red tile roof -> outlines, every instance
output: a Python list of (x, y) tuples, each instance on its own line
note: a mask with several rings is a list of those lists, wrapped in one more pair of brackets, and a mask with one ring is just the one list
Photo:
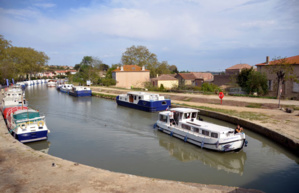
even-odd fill
[(192, 80), (196, 79), (195, 75), (192, 73), (179, 73), (179, 74), (183, 79), (188, 80)]
[(194, 76), (198, 79), (204, 79), (205, 81), (209, 80), (213, 80), (213, 75), (211, 73), (197, 72), (193, 72)]
[[(295, 56), (294, 56), (286, 58), (286, 61), (284, 62), (291, 64), (299, 64), (299, 55)], [(270, 61), (269, 64), (266, 64), (266, 62), (258, 64), (256, 64), (256, 66), (271, 65), (273, 65), (278, 64), (281, 59), (277, 59), (279, 60)]]
[(144, 70), (142, 70), (142, 67), (135, 65), (123, 65), (123, 71), (121, 69), (121, 67), (114, 70), (112, 71), (115, 72), (122, 72), (124, 71), (129, 72), (139, 72), (150, 71), (146, 69)]
[(248, 64), (237, 64), (235, 65), (230, 67), (225, 70), (241, 69), (245, 69), (243, 68), (251, 69), (249, 68), (253, 67)]

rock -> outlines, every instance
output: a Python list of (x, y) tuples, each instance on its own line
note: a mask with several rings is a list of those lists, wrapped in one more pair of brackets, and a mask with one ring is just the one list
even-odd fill
[(292, 108), (286, 108), (286, 112), (289, 113), (293, 113), (294, 111), (294, 109)]

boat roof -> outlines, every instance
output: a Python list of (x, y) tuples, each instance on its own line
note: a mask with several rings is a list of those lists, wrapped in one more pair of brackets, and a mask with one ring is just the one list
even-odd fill
[(150, 93), (144, 92), (129, 92), (126, 94), (139, 95), (160, 95), (158, 94)]
[(185, 120), (187, 121), (183, 121), (186, 123), (199, 128), (208, 130), (209, 131), (221, 133), (224, 132), (232, 131), (234, 129), (227, 127), (211, 123), (203, 121), (195, 120), (196, 121)]
[(195, 112), (199, 112), (199, 110), (188, 108), (172, 108), (169, 110), (174, 111), (185, 113)]

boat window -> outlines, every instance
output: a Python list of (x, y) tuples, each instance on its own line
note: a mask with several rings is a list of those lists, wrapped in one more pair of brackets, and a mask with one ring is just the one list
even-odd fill
[(196, 118), (197, 116), (195, 112), (193, 113), (192, 114), (192, 118)]
[(191, 130), (191, 127), (188, 125), (182, 124), (182, 128), (187, 130)]
[(139, 96), (139, 100), (141, 100), (141, 96)]
[(184, 116), (185, 120), (186, 119), (190, 118), (190, 113), (185, 113)]
[(7, 95), (10, 96), (10, 94)]
[(211, 136), (211, 137), (216, 138), (218, 138), (218, 133), (213, 133), (212, 131)]
[(209, 131), (203, 130), (202, 129), (202, 134), (208, 136), (209, 136)]
[(134, 100), (138, 99), (137, 98), (137, 96), (134, 96)]
[(165, 115), (160, 115), (160, 121), (165, 122), (167, 122), (167, 116)]
[(166, 101), (162, 101), (162, 105), (166, 105), (168, 103)]
[(194, 128), (193, 126), (193, 131), (197, 133), (199, 133), (199, 129), (198, 128)]

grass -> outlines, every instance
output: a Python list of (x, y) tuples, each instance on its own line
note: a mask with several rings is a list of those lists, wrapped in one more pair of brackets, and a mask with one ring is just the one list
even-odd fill
[(202, 109), (212, 111), (221, 113), (232, 116), (238, 117), (243, 119), (252, 120), (264, 121), (270, 118), (268, 117), (270, 116), (266, 116), (268, 115), (262, 113), (248, 112), (244, 111), (240, 112), (233, 110), (228, 110), (224, 109), (214, 108), (203, 106), (196, 106), (188, 105), (183, 103), (183, 104), (180, 105), (184, 106), (194, 108)]
[(115, 100), (116, 98), (116, 96), (112, 95), (98, 93), (94, 93), (93, 91), (92, 96), (102, 97), (103, 98)]
[(246, 107), (253, 108), (261, 108), (262, 106), (262, 104), (256, 103), (251, 103), (247, 105), (246, 106)]

